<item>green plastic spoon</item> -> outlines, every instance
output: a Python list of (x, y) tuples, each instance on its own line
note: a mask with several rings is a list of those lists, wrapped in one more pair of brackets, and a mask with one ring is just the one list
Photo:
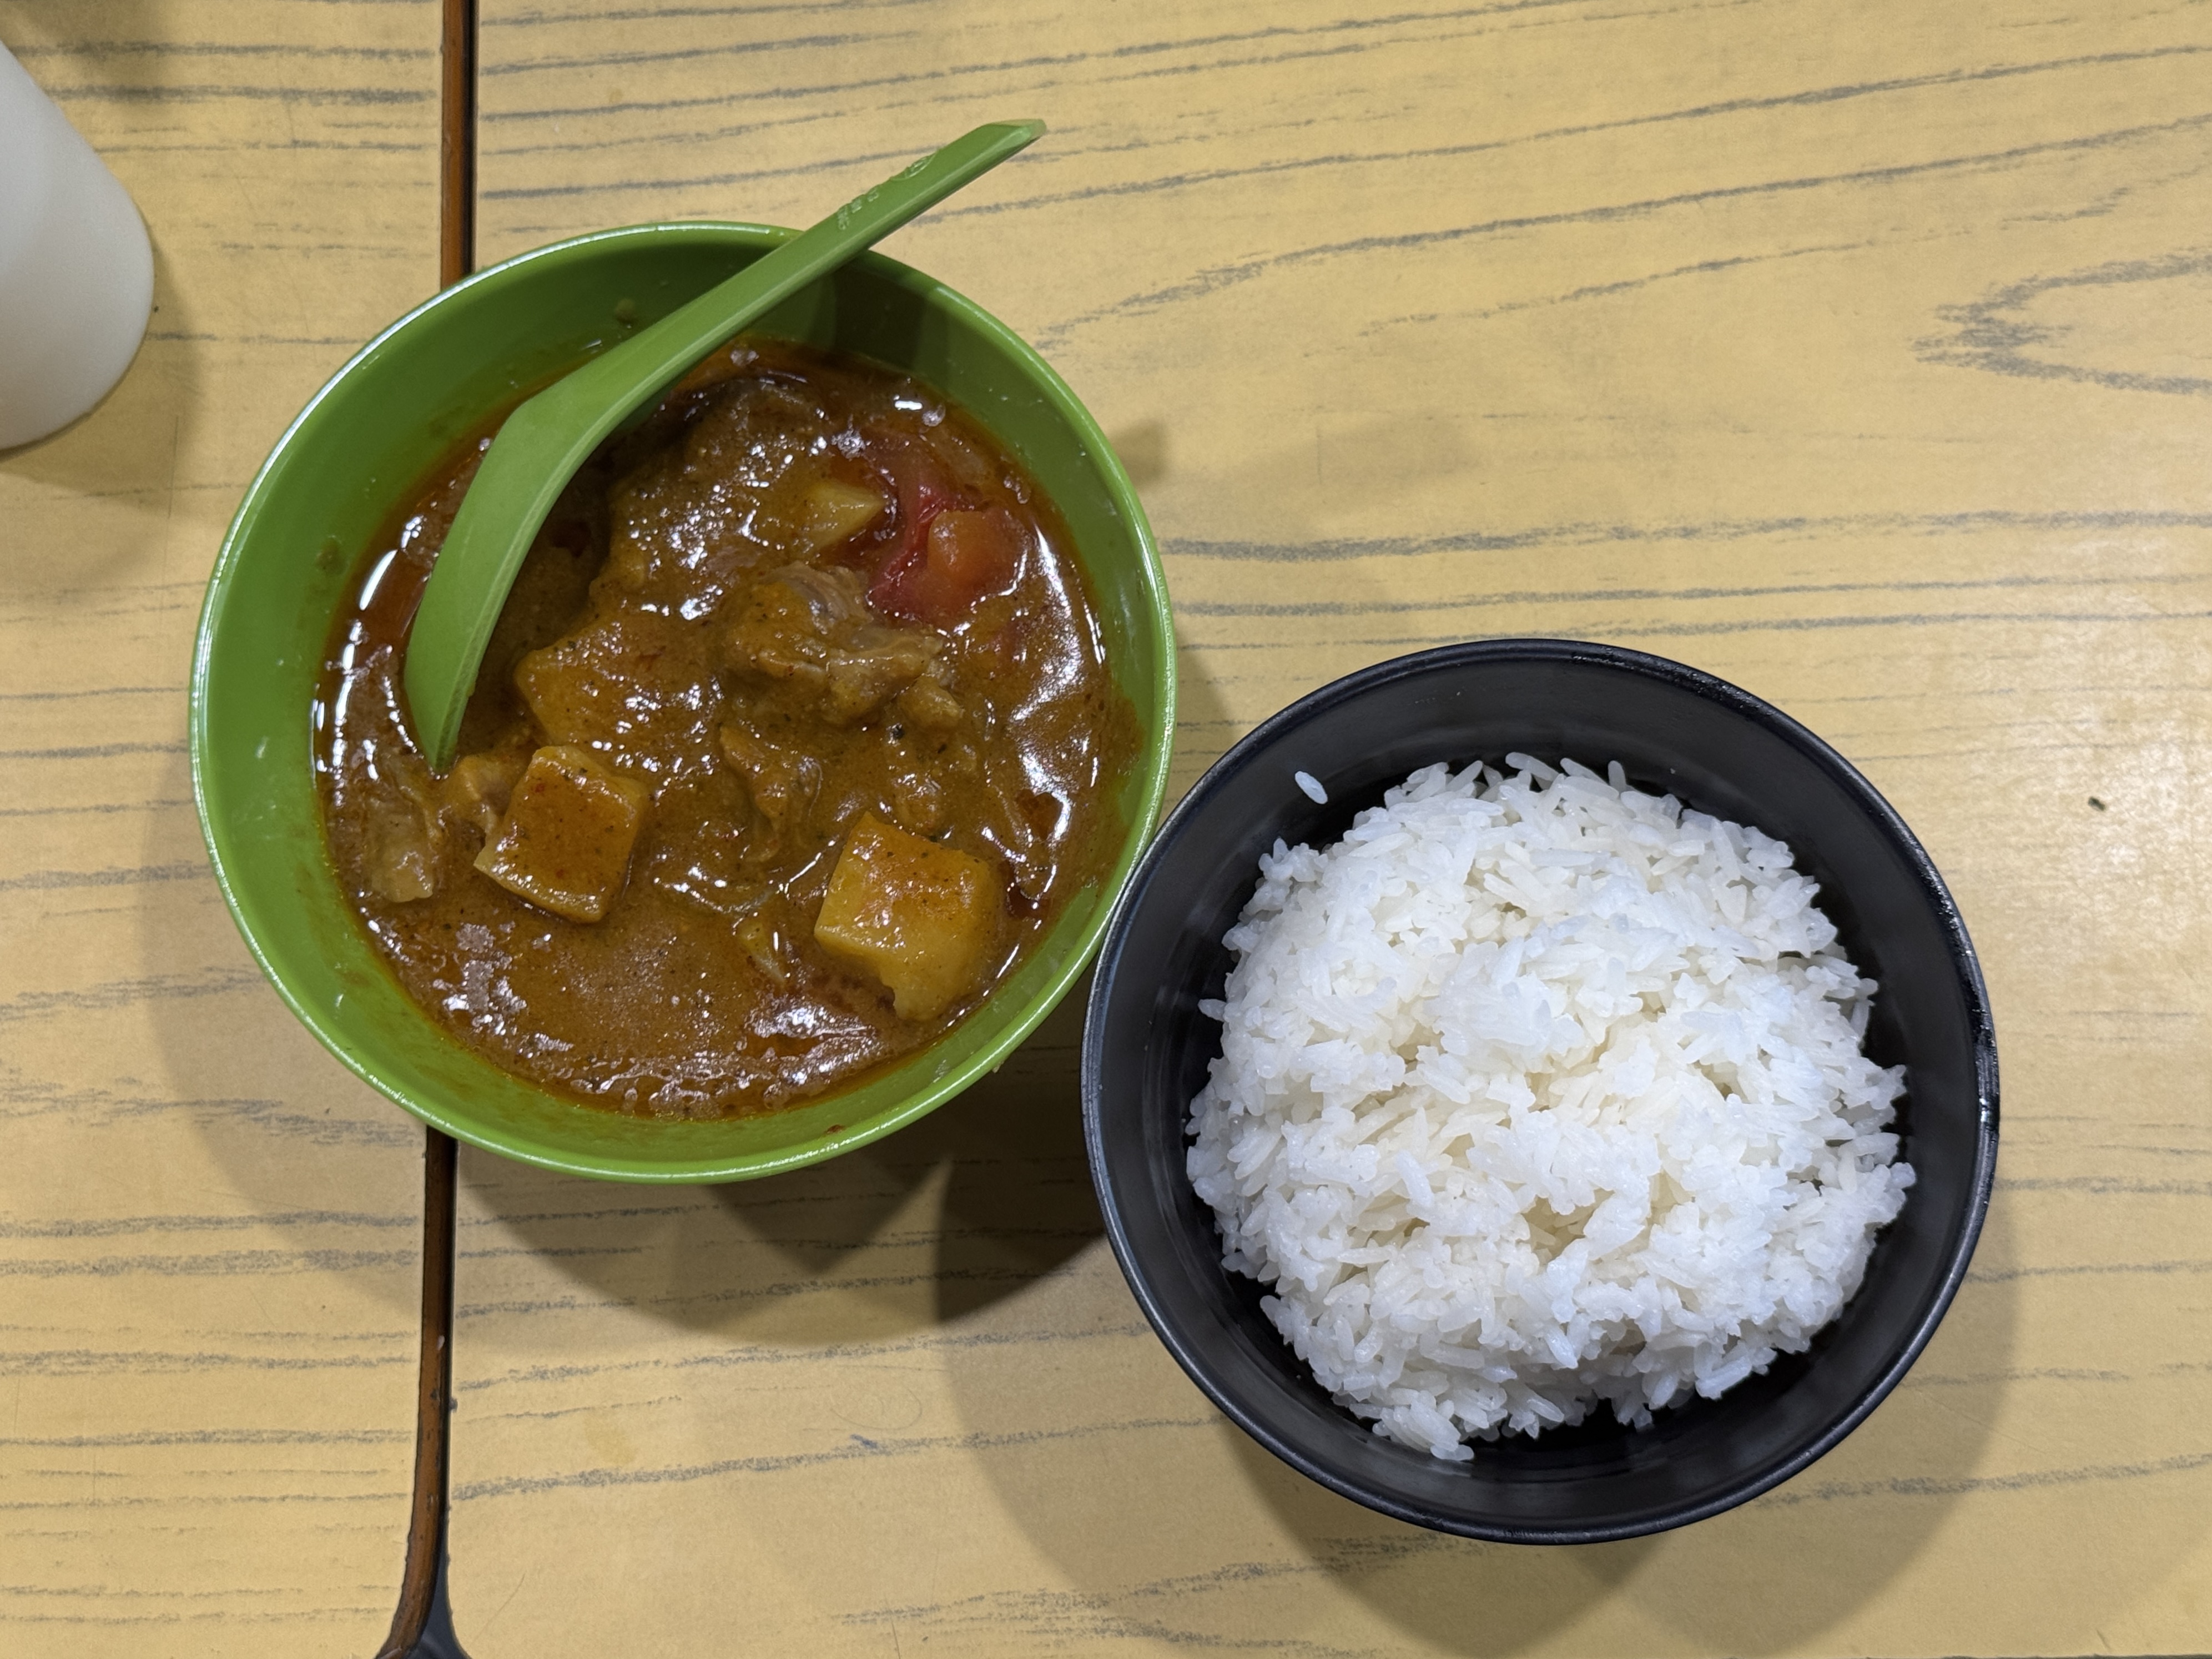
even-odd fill
[(487, 451), (436, 559), (411, 628), (403, 680), (418, 744), (434, 769), (443, 773), (453, 762), (461, 719), (491, 633), (527, 550), (561, 492), (603, 440), (655, 400), (708, 353), (801, 287), (831, 270), (1030, 143), (1045, 130), (1039, 120), (983, 125), (915, 163), (742, 270), (518, 406)]

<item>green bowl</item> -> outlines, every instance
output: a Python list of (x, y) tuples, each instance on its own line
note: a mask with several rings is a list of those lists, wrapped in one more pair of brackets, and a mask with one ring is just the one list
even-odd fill
[(376, 951), (338, 884), (325, 845), (311, 760), (310, 702), (334, 618), (357, 584), (358, 562), (388, 517), (453, 445), (497, 410), (615, 337), (622, 318), (649, 323), (787, 240), (789, 231), (744, 224), (680, 223), (612, 229), (523, 253), (444, 291), (374, 338), (325, 385), (286, 431), (247, 491), (217, 558), (198, 631), (190, 714), (193, 781), (203, 829), (223, 895), (255, 957), (290, 1008), (343, 1064), (410, 1111), (459, 1139), (548, 1168), (617, 1180), (696, 1182), (750, 1178), (821, 1161), (910, 1123), (995, 1067), (1066, 994), (1097, 948), (1113, 905), (1155, 823), (1165, 787), (1176, 693), (1171, 617), (1157, 550), (1133, 487), (1092, 418), (1038, 354), (972, 302), (922, 273), (879, 255), (866, 254), (771, 312), (758, 332), (857, 352), (911, 373), (954, 399), (1017, 455), (1058, 505), (1091, 580), (1115, 679), (1137, 709), (1144, 742), (1118, 797), (1127, 835), (1107, 877), (1077, 895), (1025, 962), (956, 1030), (900, 1065), (854, 1087), (769, 1115), (718, 1121), (660, 1121), (585, 1106), (512, 1076), (449, 1036), (409, 998)]

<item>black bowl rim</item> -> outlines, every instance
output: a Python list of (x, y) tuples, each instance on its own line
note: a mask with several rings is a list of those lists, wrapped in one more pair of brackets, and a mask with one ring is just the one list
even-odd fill
[[(1384, 660), (1319, 687), (1264, 720), (1213, 763), (1165, 818), (1117, 901), (1104, 936), (1086, 1009), (1080, 1076), (1086, 1150), (1109, 1244), (1127, 1285), (1156, 1334), (1189, 1378), (1245, 1433), (1307, 1478), (1371, 1510), (1423, 1528), (1488, 1541), (1527, 1544), (1593, 1543), (1656, 1533), (1711, 1517), (1755, 1498), (1803, 1471), (1851, 1433), (1896, 1387), (1930, 1340), (1966, 1274), (1985, 1218), (1996, 1175), (2000, 1086), (1993, 1018), (1979, 962), (1955, 902), (1931, 859), (1890, 803), (1838, 751), (1782, 710), (1728, 681), (1665, 657), (1595, 642), (1547, 638), (1511, 638), (1455, 642)], [(1934, 1300), (1889, 1364), (1848, 1413), (1780, 1462), (1700, 1498), (1633, 1521), (1592, 1526), (1504, 1524), (1440, 1513), (1330, 1470), (1300, 1454), (1218, 1384), (1164, 1314), (1135, 1262), (1115, 1192), (1108, 1178), (1100, 1103), (1105, 1017), (1134, 913), (1145, 900), (1165, 851), (1223, 784), (1274, 739), (1316, 716), (1400, 679), (1480, 663), (1583, 663), (1620, 670), (1690, 691), (1759, 725), (1796, 748), (1851, 794), (1909, 864), (1940, 921), (1968, 1015), (1980, 1108), (1967, 1216)]]

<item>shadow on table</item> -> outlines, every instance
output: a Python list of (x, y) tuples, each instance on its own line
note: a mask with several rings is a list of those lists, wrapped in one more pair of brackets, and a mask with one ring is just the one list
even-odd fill
[(637, 1189), (580, 1181), (465, 1152), (461, 1312), (479, 1298), (501, 1305), (496, 1256), (527, 1253), (539, 1282), (547, 1266), (576, 1284), (584, 1302), (623, 1304), (686, 1328), (799, 1344), (877, 1340), (963, 1316), (1018, 1292), (1064, 1264), (1102, 1232), (1082, 1147), (1077, 1075), (1085, 981), (995, 1074), (899, 1133), (822, 1164), (757, 1182), (668, 1189)]
[[(1908, 1380), (1844, 1444), (1793, 1480), (1737, 1510), (1656, 1539), (1647, 1565), (1623, 1586), (1622, 1595), (1639, 1619), (1667, 1626), (1712, 1650), (1757, 1655), (1798, 1646), (1865, 1609), (1918, 1557), (1976, 1481), (2003, 1407), (2018, 1342), (2020, 1292), (2013, 1212), (2001, 1199), (1991, 1207), (1975, 1258), (1977, 1279), (1966, 1285)], [(1966, 1646), (1969, 1632), (1930, 1630), (1929, 1640)]]
[(1097, 1541), (1115, 1516), (1066, 1496), (1108, 1476), (1100, 1454), (1071, 1444), (989, 1465), (998, 1492), (1029, 1536), (1051, 1556), (1093, 1620), (1203, 1644), (1228, 1632), (1291, 1647), (1365, 1648), (1381, 1622), (1426, 1651), (1485, 1658), (1551, 1649), (1570, 1631), (1577, 1652), (1692, 1650), (1755, 1655), (1796, 1650), (1869, 1609), (1921, 1553), (1976, 1480), (2008, 1388), (2019, 1314), (2010, 1212), (1994, 1207), (1970, 1282), (1909, 1382), (1838, 1449), (1785, 1486), (1723, 1516), (1664, 1534), (1598, 1546), (1528, 1547), (1484, 1544), (1431, 1533), (1377, 1516), (1302, 1477), (1225, 1422), (1174, 1430), (1206, 1408), (1164, 1360), (1142, 1403), (1121, 1409), (1162, 1425), (1112, 1456), (1144, 1466), (1126, 1478), (1146, 1491), (1144, 1541), (1105, 1550)]
[(1630, 1579), (1658, 1545), (1652, 1538), (1577, 1547), (1528, 1547), (1481, 1543), (1427, 1531), (1378, 1516), (1299, 1475), (1240, 1432), (1231, 1430), (1233, 1462), (1250, 1489), (1304, 1555), (1322, 1571), (1331, 1592), (1354, 1597), (1371, 1612), (1443, 1653), (1487, 1656), (1520, 1653), (1580, 1619)]
[[(1484, 1656), (1525, 1652), (1552, 1628), (1581, 1625), (1582, 1647), (1593, 1653), (1673, 1648), (1686, 1641), (1696, 1650), (1752, 1655), (1792, 1650), (1851, 1618), (1913, 1561), (1959, 1499), (1958, 1485), (1980, 1462), (2002, 1385), (1997, 1377), (1945, 1389), (1951, 1434), (1914, 1433), (1910, 1410), (1882, 1409), (1826, 1460), (1776, 1492), (1720, 1517), (1660, 1535), (1589, 1547), (1483, 1547), (1388, 1522), (1307, 1481), (1239, 1434), (1235, 1461), (1256, 1498), (1341, 1590), (1440, 1653)], [(1950, 1344), (1960, 1370), (2002, 1374), (2012, 1346), (2012, 1287), (2002, 1284), (1959, 1309), (1963, 1340)]]

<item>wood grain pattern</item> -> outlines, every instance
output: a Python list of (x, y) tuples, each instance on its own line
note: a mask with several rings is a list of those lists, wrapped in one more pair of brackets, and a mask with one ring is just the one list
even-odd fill
[[(479, 240), (485, 260), (596, 225), (689, 214), (799, 223), (974, 121), (1042, 115), (1043, 142), (890, 243), (1040, 342), (1132, 461), (1166, 549), (1183, 641), (1182, 781), (1281, 702), (1339, 672), (1439, 639), (1531, 632), (1607, 639), (1675, 655), (1769, 696), (1838, 744), (1905, 812), (1953, 882), (1990, 973), (2007, 1083), (1999, 1194), (1967, 1288), (1909, 1382), (1835, 1454), (1746, 1510), (1662, 1538), (1575, 1551), (1483, 1547), (1386, 1522), (1291, 1475), (1218, 1418), (1145, 1328), (1101, 1242), (1075, 1126), (1073, 1006), (985, 1085), (905, 1133), (822, 1169), (746, 1188), (657, 1193), (567, 1182), (464, 1152), (456, 1362), (453, 1610), (472, 1653), (1579, 1655), (2187, 1653), (2212, 1644), (2212, 1034), (2208, 1034), (2212, 713), (2212, 9), (1517, 0), (1358, 13), (1309, 1), (1276, 5), (487, 0)], [(338, 1074), (263, 987), (220, 910), (191, 823), (182, 744), (186, 642), (222, 522), (282, 423), (348, 350), (436, 283), (436, 7), (410, 0), (42, 7), (0, 0), (3, 38), (111, 158), (154, 226), (163, 312), (124, 387), (77, 429), (0, 460), (4, 556), (0, 952), (0, 1651), (368, 1652), (388, 1617), (406, 1510), (420, 1132)]]
[(2209, 1295), (2212, 1135), (2202, 952), (2212, 937), (2203, 820), (2212, 607), (2212, 21), (2201, 8), (1519, 3), (1425, 7), (895, 4), (595, 7), (486, 6), (482, 234), (487, 258), (598, 224), (691, 215), (798, 223), (974, 120), (1039, 114), (1048, 138), (890, 243), (1039, 341), (1136, 465), (1167, 554), (1182, 635), (1184, 781), (1257, 719), (1334, 674), (1441, 639), (1533, 632), (1612, 640), (1680, 657), (1771, 697), (1841, 746), (1906, 813), (1953, 881), (1990, 968), (2008, 1087), (2000, 1196), (1972, 1281), (1912, 1381), (1836, 1455), (1747, 1510), (1666, 1538), (1585, 1551), (1515, 1552), (1428, 1537), (1321, 1493), (1224, 1426), (1144, 1329), (1097, 1237), (1074, 1141), (1072, 1021), (988, 1090), (866, 1156), (750, 1193), (614, 1200), (465, 1157), (464, 1205), (489, 1255), (463, 1255), (454, 1596), (464, 1636), (483, 1656), (609, 1643), (830, 1653), (2039, 1653), (2201, 1650), (2212, 1632)]
[(334, 1067), (264, 984), (222, 907), (194, 821), (184, 738), (191, 630), (221, 532), (259, 460), (305, 398), (365, 337), (436, 285), (434, 6), (241, 3), (216, 8), (156, 3), (64, 8), (0, 3), (0, 34), (135, 194), (155, 246), (156, 314), (127, 378), (92, 416), (48, 441), (0, 455), (0, 1651), (11, 1655), (369, 1653), (389, 1620), (407, 1517), (422, 1132)]

